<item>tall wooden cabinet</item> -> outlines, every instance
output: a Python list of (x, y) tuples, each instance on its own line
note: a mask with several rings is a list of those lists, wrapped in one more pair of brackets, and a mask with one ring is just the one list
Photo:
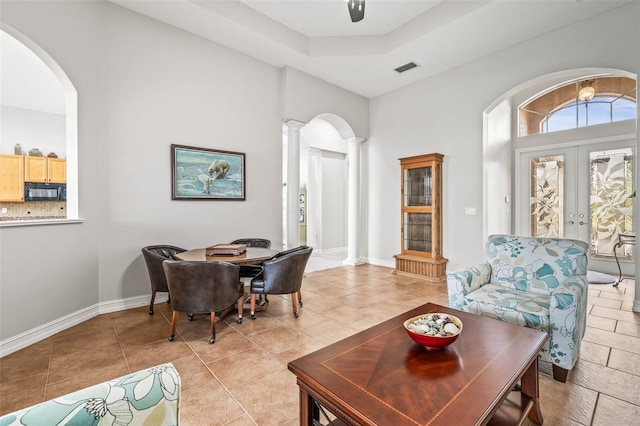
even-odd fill
[(24, 202), (24, 165), (23, 156), (19, 155), (0, 155), (0, 201), (7, 202)]
[(442, 173), (443, 155), (436, 153), (400, 158), (401, 174), (401, 219), (400, 228), (402, 252), (395, 256), (395, 273), (419, 277), (436, 282), (446, 281), (446, 260), (442, 255), (443, 239), (442, 234)]

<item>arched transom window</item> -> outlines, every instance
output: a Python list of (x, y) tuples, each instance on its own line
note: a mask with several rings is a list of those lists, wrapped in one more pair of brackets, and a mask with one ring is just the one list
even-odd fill
[(578, 128), (632, 119), (636, 119), (636, 81), (630, 78), (613, 76), (600, 76), (575, 80), (542, 93), (527, 102), (519, 108), (519, 136), (538, 134)]

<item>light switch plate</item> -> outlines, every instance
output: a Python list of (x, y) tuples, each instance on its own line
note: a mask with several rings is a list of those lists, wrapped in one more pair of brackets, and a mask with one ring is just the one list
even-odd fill
[(8, 212), (7, 208), (2, 208), (2, 214), (7, 214)]
[(465, 215), (476, 215), (476, 208), (472, 207), (466, 207), (465, 210)]

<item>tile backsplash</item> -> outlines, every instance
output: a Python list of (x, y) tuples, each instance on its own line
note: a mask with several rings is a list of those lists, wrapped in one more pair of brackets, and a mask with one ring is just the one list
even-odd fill
[[(66, 218), (66, 202), (62, 201), (29, 201), (31, 202), (17, 203), (0, 202), (0, 215), (7, 217), (16, 217), (23, 218), (36, 217), (41, 218), (45, 217), (50, 218)], [(4, 213), (4, 208), (8, 209), (6, 213)]]

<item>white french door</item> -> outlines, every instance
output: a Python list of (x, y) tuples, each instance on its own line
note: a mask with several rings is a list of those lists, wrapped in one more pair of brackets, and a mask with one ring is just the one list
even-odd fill
[(617, 271), (614, 255), (615, 248), (626, 275), (633, 272), (632, 246), (614, 247), (620, 233), (632, 233), (633, 185), (633, 167), (635, 151), (635, 141), (625, 140), (612, 142), (578, 145), (516, 153), (517, 168), (516, 219), (516, 232), (521, 235), (579, 239), (590, 243), (589, 269), (612, 273)]

